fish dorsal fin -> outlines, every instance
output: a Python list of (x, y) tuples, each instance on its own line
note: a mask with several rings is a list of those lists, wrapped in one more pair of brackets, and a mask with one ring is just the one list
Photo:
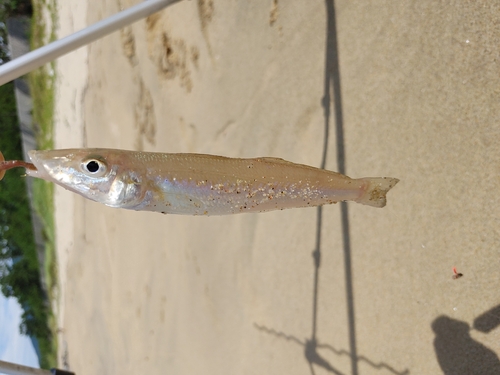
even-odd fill
[(256, 160), (262, 161), (274, 163), (289, 164), (294, 164), (281, 158), (271, 157), (260, 157)]
[(255, 160), (266, 163), (271, 163), (280, 165), (285, 166), (293, 166), (298, 167), (315, 170), (318, 170), (318, 168), (307, 165), (292, 162), (285, 160), (281, 158), (269, 157), (260, 157), (255, 159)]

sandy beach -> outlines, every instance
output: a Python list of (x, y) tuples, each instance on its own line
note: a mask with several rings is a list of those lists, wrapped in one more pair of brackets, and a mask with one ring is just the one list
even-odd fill
[[(173, 216), (108, 208), (57, 188), (56, 213), (59, 284), (60, 364), (79, 374), (417, 374), (500, 374), (500, 331), (497, 327), (499, 249), (500, 76), (500, 7), (487, 1), (398, 3), (349, 1), (262, 1), (186, 0), (60, 59), (57, 65), (56, 148), (99, 147), (166, 152), (195, 152), (237, 157), (273, 156), (300, 163), (343, 172), (352, 177), (389, 176), (402, 180), (389, 194), (387, 207), (380, 209), (354, 204), (222, 217)], [(69, 0), (59, 1), (59, 38), (133, 5), (137, 0), (106, 0), (92, 3)], [(452, 279), (454, 265), (465, 277)]]

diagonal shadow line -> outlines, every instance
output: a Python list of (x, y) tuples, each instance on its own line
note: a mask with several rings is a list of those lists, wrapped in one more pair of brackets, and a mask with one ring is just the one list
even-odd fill
[[(323, 156), (321, 167), (325, 169), (331, 116), (330, 107), (333, 98), (335, 122), (338, 172), (346, 175), (343, 110), (342, 103), (340, 73), (338, 54), (338, 47), (336, 17), (334, 0), (325, 0), (327, 19), (325, 62), (324, 91), (323, 99), (325, 135), (324, 141)], [(358, 371), (354, 301), (352, 266), (351, 255), (351, 246), (349, 226), (348, 207), (346, 202), (340, 203), (344, 261), (348, 324), (349, 328), (349, 347), (351, 355), (351, 375), (358, 375)], [(321, 206), (318, 211), (316, 246), (315, 267), (315, 277), (313, 311), (313, 340), (316, 336), (317, 284), (320, 261), (320, 249), (322, 217), (322, 211)]]
[(313, 364), (319, 366), (336, 375), (345, 375), (332, 366), (329, 362), (319, 355), (316, 349), (320, 346), (315, 339), (302, 341), (295, 336), (289, 335), (271, 328), (268, 328), (254, 323), (254, 327), (259, 330), (277, 337), (285, 339), (286, 341), (290, 341), (294, 342), (299, 345), (304, 347), (304, 354), (308, 363), (310, 370), (312, 375), (315, 375)]
[[(317, 349), (325, 349), (330, 351), (339, 357), (344, 356), (352, 356), (349, 351), (342, 349), (338, 349), (328, 344), (323, 344), (310, 340), (302, 340), (295, 336), (258, 324), (254, 322), (253, 326), (258, 330), (273, 336), (277, 337), (304, 347), (306, 352), (309, 352), (311, 360), (308, 360), (312, 375), (314, 372), (312, 364), (318, 365), (326, 369), (331, 372), (341, 374), (338, 370), (334, 369), (327, 361), (320, 357), (316, 350)], [(396, 370), (395, 368), (384, 362), (375, 362), (364, 356), (362, 354), (356, 359), (360, 362), (364, 362), (373, 368), (379, 370), (384, 369), (396, 375), (409, 375), (410, 371), (407, 369), (400, 371)]]
[[(398, 371), (393, 367), (384, 362), (379, 362), (377, 363), (362, 355), (361, 355), (356, 359), (360, 362), (365, 362), (373, 368), (378, 369), (385, 369), (397, 375), (410, 375), (410, 370), (406, 369), (401, 372)], [(318, 348), (327, 349), (338, 355), (346, 355), (350, 356), (350, 353), (345, 350), (341, 349), (336, 349), (332, 346), (328, 344), (318, 344), (317, 346)]]

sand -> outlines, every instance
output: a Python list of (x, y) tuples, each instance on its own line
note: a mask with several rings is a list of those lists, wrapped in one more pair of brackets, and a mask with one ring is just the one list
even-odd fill
[[(171, 152), (197, 152), (239, 157), (272, 156), (306, 164), (340, 170), (353, 177), (388, 176), (401, 178), (383, 210), (355, 204), (223, 217), (183, 217), (112, 209), (57, 189), (56, 198), (59, 287), (60, 361), (77, 374), (411, 374), (499, 373), (500, 329), (495, 329), (497, 312), (481, 315), (500, 304), (498, 288), (500, 113), (499, 89), (500, 7), (488, 1), (391, 3), (285, 1), (275, 0), (249, 2), (199, 0), (182, 2), (59, 60), (56, 132), (56, 147), (102, 147)], [(138, 1), (108, 0), (88, 4), (74, 0), (59, 2), (59, 37), (130, 6)], [(492, 327), (485, 332), (468, 329), (480, 317)], [(453, 281), (453, 265), (465, 276)]]

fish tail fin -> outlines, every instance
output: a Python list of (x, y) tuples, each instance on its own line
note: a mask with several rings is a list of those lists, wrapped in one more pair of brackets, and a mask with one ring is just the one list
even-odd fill
[(366, 183), (366, 188), (363, 194), (360, 198), (356, 199), (356, 202), (374, 207), (383, 208), (386, 204), (386, 195), (388, 191), (396, 185), (400, 180), (396, 178), (383, 177), (381, 178), (362, 178)]

